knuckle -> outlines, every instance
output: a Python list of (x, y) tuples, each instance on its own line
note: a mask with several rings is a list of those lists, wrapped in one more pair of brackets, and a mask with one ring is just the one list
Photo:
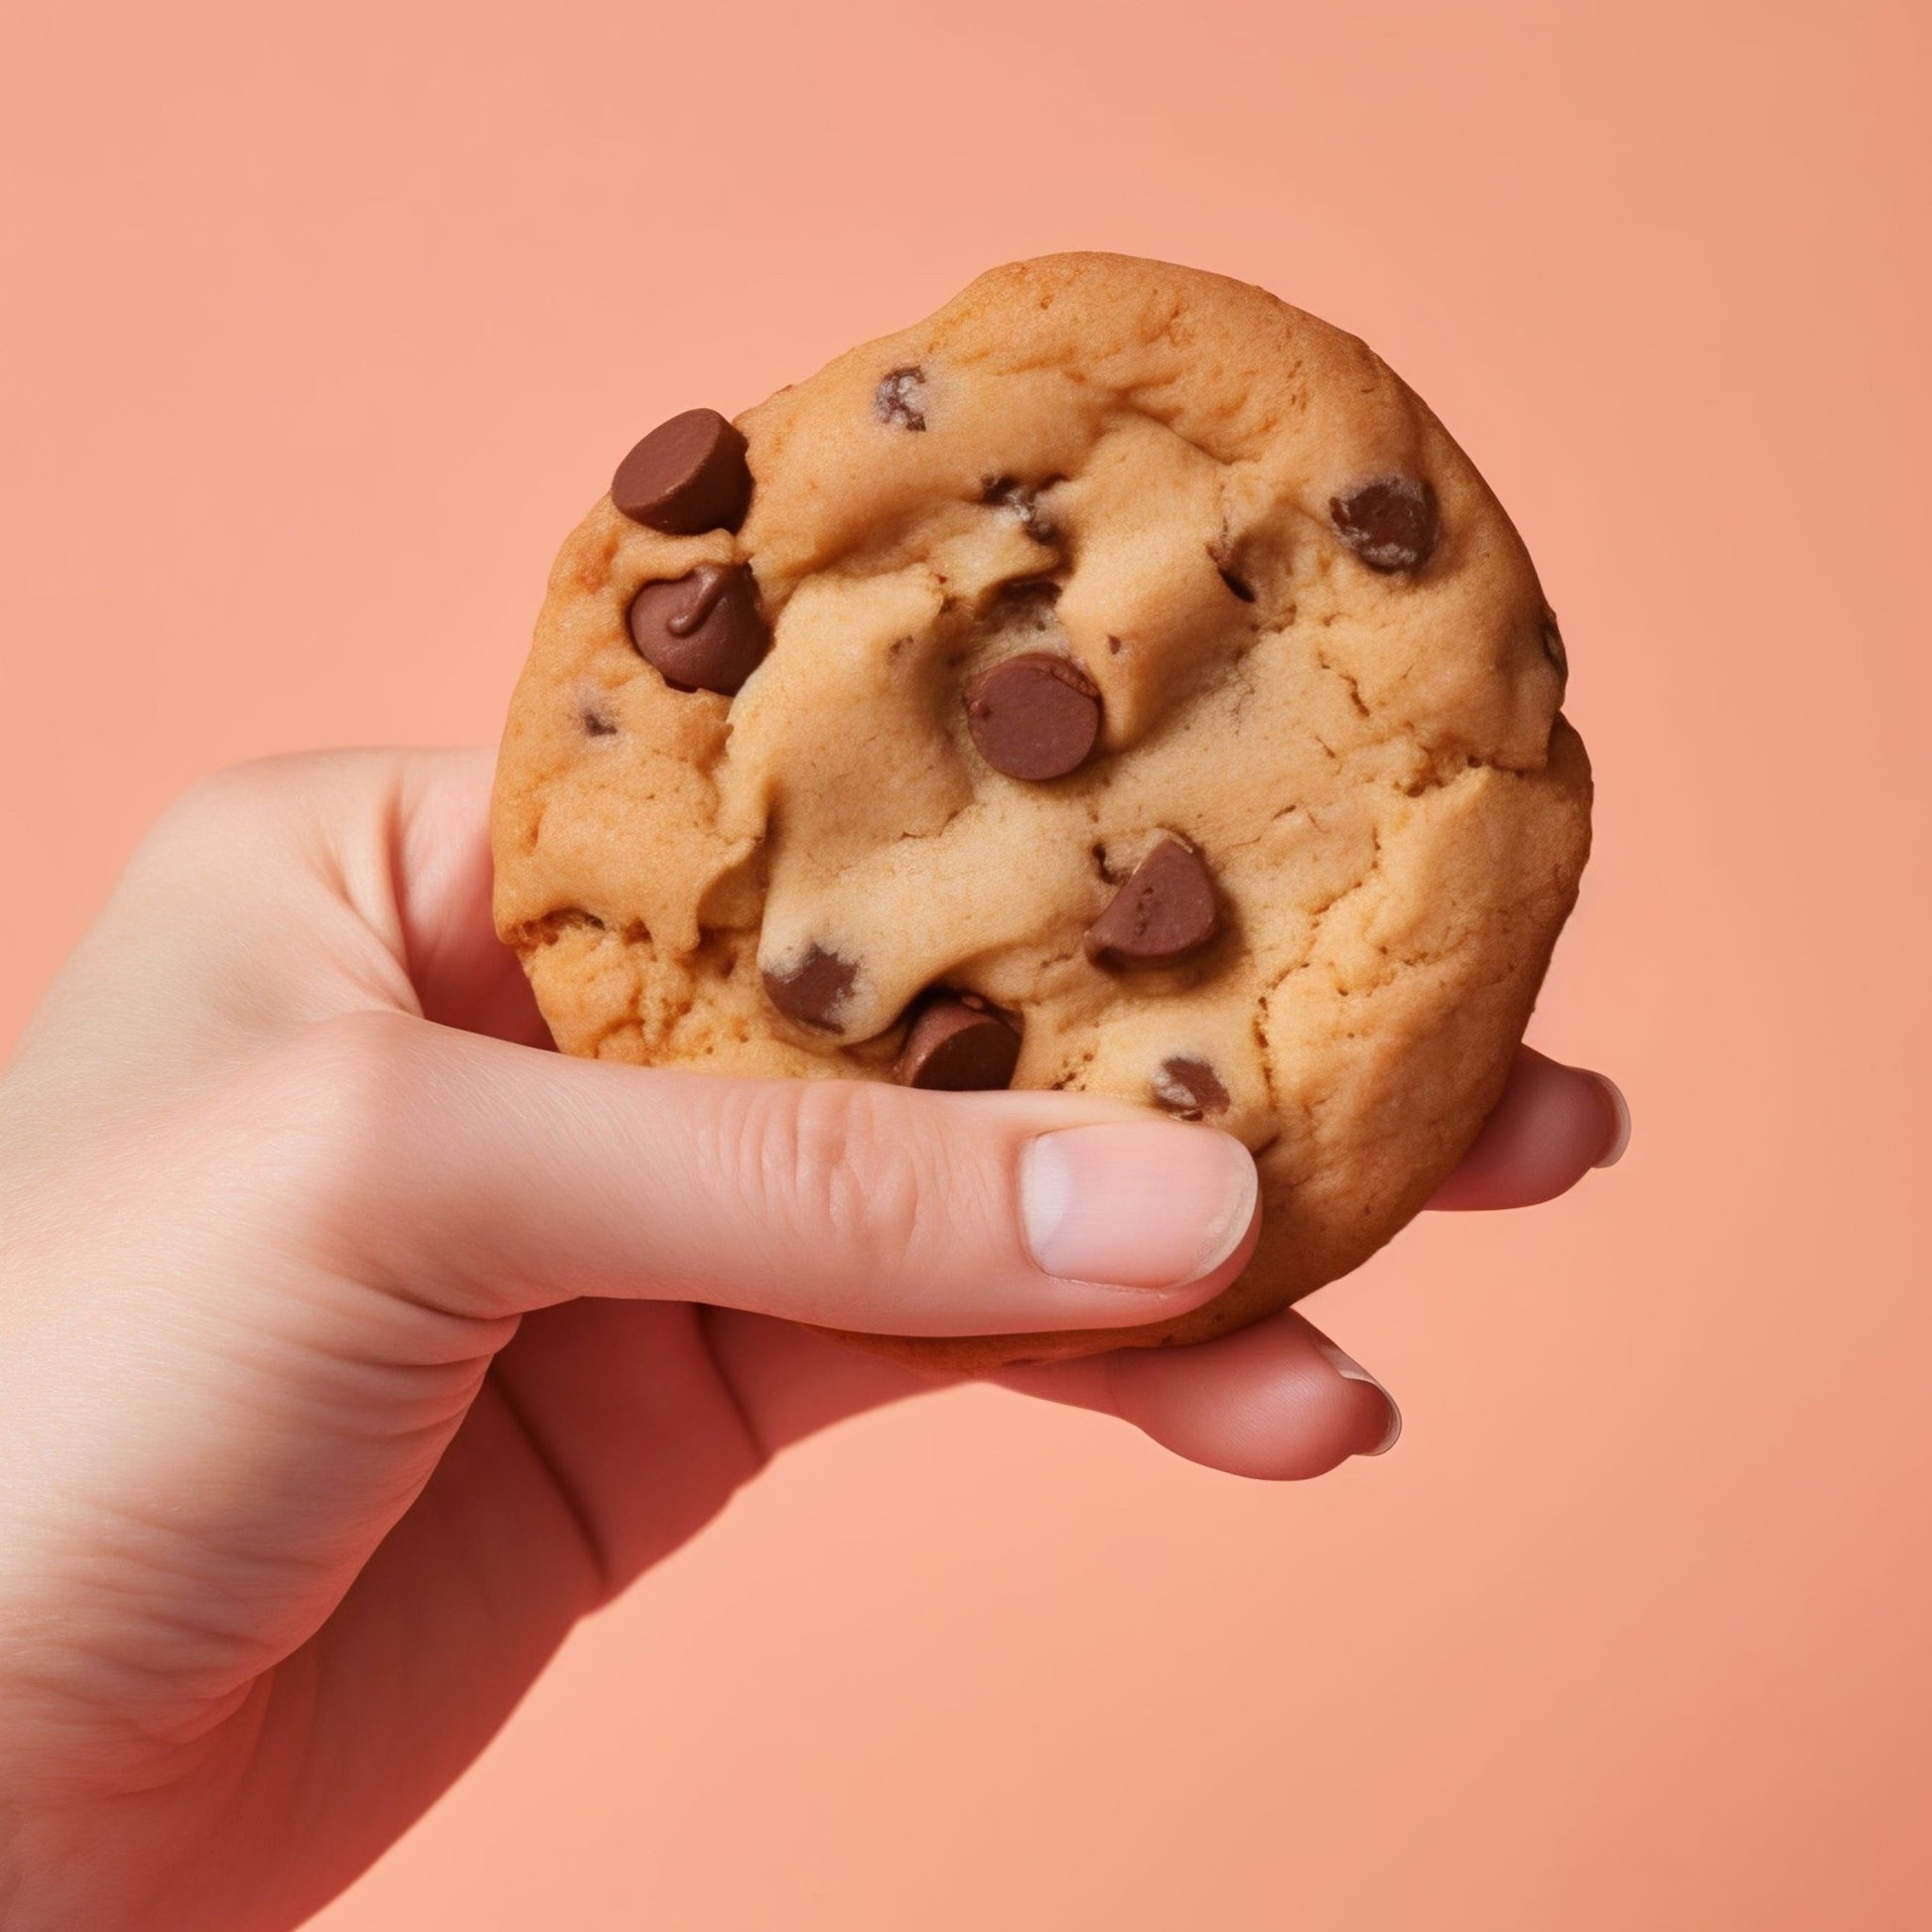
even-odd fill
[(239, 827), (246, 823), (255, 796), (248, 766), (229, 768), (200, 779), (172, 799), (153, 820), (136, 845), (128, 869), (133, 878), (159, 875), (171, 880), (196, 866), (198, 856), (211, 849), (219, 851), (230, 846)]
[(165, 844), (221, 832), (257, 814), (265, 803), (286, 787), (291, 769), (301, 761), (293, 759), (256, 760), (225, 767), (195, 780), (172, 799), (158, 816), (149, 834), (149, 843)]
[(735, 1188), (779, 1236), (829, 1242), (841, 1258), (884, 1273), (906, 1266), (918, 1247), (932, 1192), (924, 1142), (892, 1105), (897, 1096), (871, 1082), (828, 1079), (797, 1084), (748, 1083), (731, 1130), (730, 1162)]
[(136, 848), (133, 864), (136, 871), (176, 871), (202, 863), (210, 851), (230, 860), (235, 851), (259, 844), (265, 828), (287, 811), (335, 785), (350, 762), (366, 754), (300, 753), (252, 760), (219, 769), (191, 783), (163, 808)]

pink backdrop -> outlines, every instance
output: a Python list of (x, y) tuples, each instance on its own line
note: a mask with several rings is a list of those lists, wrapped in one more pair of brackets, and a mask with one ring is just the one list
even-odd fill
[(855, 340), (917, 317), (989, 261), (1079, 244), (1163, 255), (1246, 276), (1368, 336), (1440, 409), (1515, 511), (1562, 614), (1600, 786), (1599, 848), (1532, 1038), (1618, 1070), (1639, 1116), (1631, 1156), (1562, 1203), (1513, 1218), (1436, 1217), (1314, 1311), (1401, 1398), (1409, 1431), (1396, 1454), (1302, 1489), (1253, 1486), (1178, 1464), (1105, 1422), (975, 1391), (910, 1406), (808, 1446), (660, 1576), (583, 1631), (482, 1765), (323, 1926), (967, 1932), (991, 1925), (1464, 1932), (1918, 1927), (1932, 1921), (1927, 1237), (1927, 548), (1926, 9), (1907, 0), (1112, 4), (342, 4), (324, 8), (110, 4), (18, 11), (0, 83), (8, 348), (0, 363), (2, 1041), (89, 915), (142, 822), (194, 773), (252, 753), (340, 741), (483, 739), (498, 721), (553, 547), (639, 429), (694, 401), (736, 410)]

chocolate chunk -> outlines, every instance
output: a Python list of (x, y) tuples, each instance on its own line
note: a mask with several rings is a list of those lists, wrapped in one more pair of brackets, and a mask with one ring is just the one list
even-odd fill
[(1043, 489), (1063, 479), (1053, 478), (1039, 485), (1029, 484), (1004, 476), (983, 479), (981, 500), (985, 504), (1009, 510), (1017, 517), (1025, 533), (1035, 541), (1044, 544), (1055, 543), (1060, 535), (1058, 527), (1041, 507), (1039, 499)]
[(1004, 1089), (1010, 1084), (1021, 1046), (1021, 1032), (1015, 1023), (977, 995), (941, 994), (915, 1015), (894, 1069), (894, 1078), (901, 1085), (927, 1090), (964, 1091)]
[(1430, 483), (1396, 475), (1362, 484), (1346, 497), (1330, 498), (1331, 521), (1344, 544), (1372, 569), (1381, 573), (1418, 569), (1426, 563), (1435, 549), (1440, 530), (1437, 498)]
[(889, 371), (876, 386), (873, 412), (881, 423), (908, 431), (921, 432), (927, 428), (925, 409), (927, 400), (924, 373), (917, 365), (908, 365)]
[(1213, 940), (1221, 926), (1212, 881), (1197, 850), (1174, 834), (1168, 834), (1130, 875), (1104, 912), (1087, 931), (1084, 942), (1087, 955), (1098, 965), (1111, 968), (1159, 967), (1177, 963)]
[(1196, 1119), (1226, 1112), (1231, 1104), (1228, 1093), (1210, 1065), (1201, 1059), (1188, 1056), (1174, 1056), (1165, 1060), (1151, 1083), (1154, 1100), (1166, 1111), (1187, 1119)]
[(776, 1010), (801, 1026), (824, 1032), (838, 1032), (838, 1015), (857, 978), (857, 964), (812, 943), (794, 966), (783, 970), (764, 969), (762, 979), (767, 998)]
[(615, 506), (625, 516), (668, 534), (692, 534), (716, 528), (737, 531), (748, 509), (754, 483), (747, 463), (747, 440), (724, 416), (703, 408), (686, 411), (659, 425), (631, 449), (618, 468), (610, 489)]
[(1009, 776), (1037, 782), (1060, 777), (1077, 768), (1091, 753), (1100, 731), (1101, 705), (1098, 687), (1077, 662), (1060, 654), (1031, 651), (998, 661), (971, 681), (965, 695), (966, 716), (974, 743), (990, 764)]
[(1545, 653), (1562, 678), (1567, 681), (1569, 668), (1566, 649), (1555, 613), (1545, 611), (1542, 626), (1541, 637)]
[(627, 622), (633, 645), (677, 690), (703, 689), (729, 695), (736, 693), (765, 655), (771, 634), (759, 608), (756, 585), (749, 567), (704, 564), (680, 579), (644, 585), (630, 604)]

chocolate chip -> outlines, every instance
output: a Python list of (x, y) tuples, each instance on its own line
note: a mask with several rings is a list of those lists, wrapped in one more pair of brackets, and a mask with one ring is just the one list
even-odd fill
[(747, 462), (747, 439), (725, 418), (713, 410), (700, 408), (686, 411), (659, 425), (631, 449), (618, 468), (610, 489), (615, 506), (625, 516), (668, 534), (692, 534), (716, 528), (737, 531), (749, 507), (753, 483)]
[(1048, 544), (1056, 542), (1060, 534), (1058, 527), (1041, 507), (1039, 499), (1042, 490), (1062, 479), (1054, 478), (1039, 485), (1029, 484), (1004, 476), (983, 479), (981, 500), (985, 504), (1006, 509), (1015, 514), (1026, 534), (1037, 542)]
[(894, 1078), (901, 1085), (927, 1090), (966, 1091), (1005, 1089), (1010, 1084), (1021, 1046), (1021, 1032), (1014, 1022), (978, 996), (970, 994), (941, 994), (915, 1015), (894, 1069)]
[(1130, 875), (1104, 912), (1087, 931), (1084, 942), (1088, 957), (1100, 966), (1112, 968), (1158, 967), (1177, 963), (1210, 942), (1220, 930), (1220, 919), (1212, 881), (1197, 850), (1174, 834), (1168, 834)]
[(619, 727), (607, 716), (593, 708), (585, 708), (581, 714), (582, 728), (589, 737), (600, 737), (615, 735)]
[(1165, 1060), (1151, 1082), (1154, 1100), (1166, 1111), (1190, 1120), (1226, 1112), (1231, 1104), (1228, 1093), (1210, 1065), (1202, 1059), (1188, 1056), (1174, 1056)]
[(702, 689), (729, 695), (736, 693), (763, 657), (770, 643), (770, 632), (759, 608), (756, 585), (749, 567), (704, 564), (680, 579), (644, 585), (630, 604), (627, 621), (631, 639), (639, 654), (656, 667), (673, 687), (682, 690)]
[(925, 410), (927, 397), (923, 370), (914, 364), (890, 370), (878, 383), (874, 397), (874, 412), (879, 422), (908, 431), (921, 432), (927, 428)]
[(1028, 652), (998, 661), (971, 681), (964, 696), (968, 724), (974, 743), (990, 764), (1009, 776), (1037, 782), (1060, 777), (1077, 768), (1090, 754), (1100, 732), (1101, 704), (1098, 688), (1077, 661), (1049, 652)]
[(1569, 668), (1566, 649), (1556, 616), (1553, 612), (1545, 612), (1542, 625), (1541, 638), (1545, 653), (1562, 678), (1567, 681)]
[(761, 975), (768, 1000), (778, 1011), (801, 1026), (824, 1032), (838, 1031), (838, 1015), (857, 978), (858, 965), (813, 943), (809, 945), (796, 964), (784, 970), (765, 969)]
[(1440, 530), (1438, 502), (1430, 483), (1396, 475), (1369, 482), (1345, 497), (1330, 498), (1331, 521), (1344, 544), (1370, 568), (1383, 573), (1422, 568), (1435, 549)]

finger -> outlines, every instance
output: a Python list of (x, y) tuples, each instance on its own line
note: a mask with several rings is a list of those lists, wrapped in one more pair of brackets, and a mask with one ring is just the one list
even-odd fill
[(1055, 1093), (929, 1094), (862, 1080), (763, 1080), (565, 1059), (389, 1014), (364, 1012), (312, 1028), (256, 1071), (238, 1110), (258, 1162), (264, 1134), (284, 1142), (273, 1169), (313, 1183), (312, 1211), (340, 1271), (468, 1312), (497, 1317), (584, 1293), (716, 1303), (812, 1322), (896, 1333), (951, 1334), (1127, 1325), (1168, 1317), (1206, 1301), (1237, 1272), (1255, 1240), (1258, 1191), (1254, 1163), (1237, 1141), (1203, 1127), (1161, 1120), (1125, 1103)]
[(912, 1367), (787, 1321), (715, 1307), (702, 1311), (712, 1355), (757, 1446), (767, 1456), (849, 1418), (924, 1393), (958, 1385), (965, 1377)]
[(43, 1048), (66, 1103), (85, 1107), (94, 1096), (118, 1112), (144, 1096), (170, 1102), (328, 1014), (381, 1005), (537, 1045), (549, 1039), (513, 955), (496, 941), (490, 921), (486, 815), (489, 763), (487, 753), (362, 751), (289, 756), (213, 774), (176, 800), (144, 837), (109, 901), (44, 1001), (17, 1062), (36, 1078)]
[(494, 754), (479, 751), (408, 754), (397, 774), (391, 884), (405, 965), (424, 1016), (431, 1021), (521, 1043), (548, 1047), (551, 1038), (515, 954), (496, 937), (491, 911), (492, 871), (487, 812)]
[(1522, 1046), (1501, 1097), (1460, 1165), (1427, 1204), (1435, 1209), (1485, 1209), (1527, 1206), (1548, 1200), (1573, 1187), (1591, 1168), (1608, 1167), (1620, 1159), (1630, 1135), (1630, 1114), (1620, 1090), (1604, 1075), (1563, 1064)]
[[(1013, 1368), (987, 1378), (1018, 1393), (1118, 1417), (1179, 1455), (1228, 1473), (1273, 1480), (1312, 1477), (1355, 1455), (1378, 1455), (1393, 1447), (1402, 1427), (1398, 1408), (1378, 1382), (1304, 1317), (1290, 1311), (1224, 1339), (1180, 1349), (1124, 1349), (1072, 1361)], [(888, 1361), (783, 1322), (715, 1309), (706, 1317), (714, 1357), (755, 1440), (766, 1455), (845, 1419), (960, 1380)]]
[(1229, 1473), (1267, 1480), (1303, 1479), (1323, 1473), (1354, 1455), (1379, 1455), (1394, 1446), (1401, 1430), (1401, 1412), (1377, 1380), (1304, 1317), (1290, 1310), (1227, 1337), (1183, 1349), (1122, 1349), (1073, 1361), (1016, 1367), (991, 1378), (1026, 1394), (1118, 1416), (1178, 1455)]

